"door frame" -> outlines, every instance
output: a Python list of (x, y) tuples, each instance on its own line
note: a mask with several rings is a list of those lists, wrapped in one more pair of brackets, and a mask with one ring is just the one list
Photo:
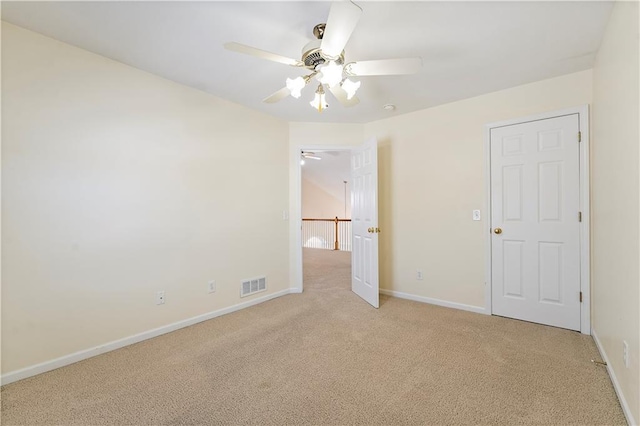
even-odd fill
[(290, 250), (291, 255), (290, 284), (291, 292), (296, 293), (302, 293), (303, 291), (302, 226), (302, 166), (300, 163), (301, 151), (347, 151), (351, 152), (358, 145), (336, 145), (303, 144), (292, 146), (290, 150), (290, 164), (292, 164), (293, 180), (292, 178), (293, 187), (290, 186), (290, 219), (290, 231), (293, 236), (290, 240), (294, 250)]
[(582, 214), (582, 221), (579, 225), (580, 251), (580, 288), (583, 297), (580, 312), (580, 333), (591, 335), (590, 260), (590, 201), (589, 134), (589, 104), (575, 107), (485, 124), (484, 129), (484, 154), (485, 176), (485, 200), (486, 222), (489, 226), (485, 232), (485, 310), (487, 314), (492, 315), (492, 255), (491, 220), (492, 216), (491, 207), (491, 177), (490, 144), (491, 130), (495, 128), (564, 116), (577, 114), (579, 121), (579, 130), (581, 134), (581, 140), (579, 144), (579, 165), (580, 169), (579, 184), (579, 207)]

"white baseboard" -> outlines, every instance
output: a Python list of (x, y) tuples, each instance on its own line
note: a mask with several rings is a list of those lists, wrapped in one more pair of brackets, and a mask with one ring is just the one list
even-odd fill
[(300, 293), (299, 289), (286, 289), (225, 308), (200, 315), (124, 338), (91, 348), (84, 350), (8, 373), (1, 376), (0, 383), (4, 385), (49, 371), (108, 352), (149, 339), (183, 328), (252, 306), (292, 293)]
[(485, 314), (486, 312), (485, 308), (453, 302), (421, 296), (396, 291), (381, 289), (378, 291), (382, 294), (404, 299), (425, 303), (472, 312), (476, 313)]
[(606, 368), (614, 388), (619, 400), (628, 424), (634, 426), (638, 425), (633, 417), (628, 404), (622, 392), (617, 378), (606, 353), (597, 336), (596, 330), (592, 327), (591, 331), (591, 335), (593, 338), (597, 348), (600, 353), (602, 360), (607, 364)]

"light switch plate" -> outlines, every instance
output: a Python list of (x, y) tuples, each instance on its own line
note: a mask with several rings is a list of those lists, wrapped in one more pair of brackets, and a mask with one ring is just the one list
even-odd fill
[(472, 216), (474, 221), (478, 221), (481, 220), (481, 215), (480, 210), (473, 210), (473, 212)]

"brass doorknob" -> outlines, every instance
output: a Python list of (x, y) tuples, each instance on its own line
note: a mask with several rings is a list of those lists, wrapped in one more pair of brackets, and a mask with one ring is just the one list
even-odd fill
[(373, 233), (375, 232), (375, 228), (371, 227), (369, 228), (368, 229), (368, 233)]
[(494, 231), (494, 233), (499, 235), (500, 234), (502, 233), (502, 229), (500, 228), (495, 228)]

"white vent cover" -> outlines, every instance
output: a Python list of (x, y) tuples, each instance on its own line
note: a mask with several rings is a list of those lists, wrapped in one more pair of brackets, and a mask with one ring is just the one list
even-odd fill
[(249, 279), (241, 281), (241, 298), (258, 292), (266, 291), (266, 277), (259, 277), (257, 278)]

